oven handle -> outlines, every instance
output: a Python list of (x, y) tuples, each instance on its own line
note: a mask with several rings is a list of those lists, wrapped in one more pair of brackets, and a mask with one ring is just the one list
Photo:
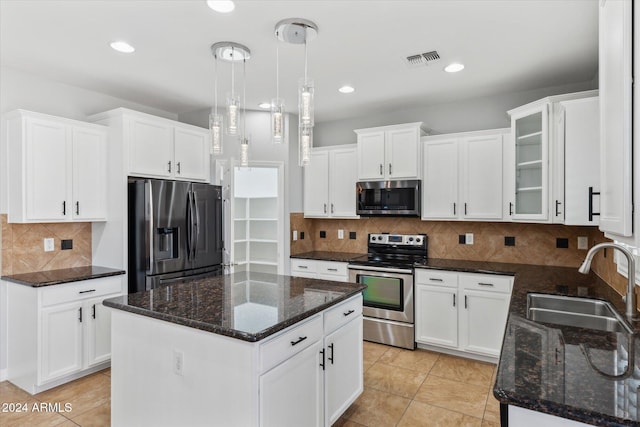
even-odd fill
[(374, 267), (359, 265), (355, 265), (349, 264), (347, 269), (354, 270), (370, 271), (377, 272), (385, 272), (394, 273), (409, 274), (413, 274), (413, 270), (407, 269), (403, 269), (384, 267)]

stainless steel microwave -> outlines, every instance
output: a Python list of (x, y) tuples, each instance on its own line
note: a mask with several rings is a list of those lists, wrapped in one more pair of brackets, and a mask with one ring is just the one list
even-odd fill
[(420, 180), (395, 180), (393, 181), (365, 181), (356, 183), (357, 210), (357, 214), (363, 216), (420, 216), (421, 199)]

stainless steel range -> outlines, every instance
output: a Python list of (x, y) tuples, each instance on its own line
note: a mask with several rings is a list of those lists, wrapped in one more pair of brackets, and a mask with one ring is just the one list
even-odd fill
[(364, 298), (363, 305), (363, 334), (365, 340), (410, 349), (415, 349), (414, 318), (414, 266), (427, 263), (428, 239), (426, 235), (368, 234), (368, 255), (351, 260), (348, 267), (350, 281), (364, 284), (368, 287), (363, 293)]

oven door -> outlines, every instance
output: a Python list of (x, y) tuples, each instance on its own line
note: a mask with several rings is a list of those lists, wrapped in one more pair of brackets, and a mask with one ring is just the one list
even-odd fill
[(364, 316), (410, 323), (414, 323), (414, 284), (413, 271), (409, 269), (400, 269), (354, 265), (349, 265), (349, 281), (366, 285), (367, 289), (363, 290), (363, 312)]

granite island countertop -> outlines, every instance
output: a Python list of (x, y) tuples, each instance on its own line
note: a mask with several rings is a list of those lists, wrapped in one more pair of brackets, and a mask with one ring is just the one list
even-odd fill
[[(640, 425), (640, 321), (631, 322), (633, 334), (601, 332), (595, 330), (534, 322), (527, 319), (527, 293), (532, 292), (573, 296), (585, 296), (607, 300), (623, 315), (625, 307), (620, 295), (593, 273), (582, 275), (575, 268), (469, 261), (430, 259), (425, 268), (492, 274), (507, 274), (515, 276), (507, 323), (493, 395), (502, 403), (599, 426), (617, 426)], [(623, 373), (629, 361), (634, 365), (626, 377)]]
[(2, 276), (0, 279), (32, 287), (40, 287), (56, 285), (73, 282), (100, 278), (125, 274), (124, 270), (110, 268), (91, 265), (93, 266), (87, 266), (27, 273)]
[(328, 308), (363, 291), (367, 287), (359, 284), (250, 272), (243, 272), (220, 276), (208, 276), (196, 279), (185, 279), (160, 288), (105, 300), (104, 305), (113, 308), (170, 322), (176, 324), (252, 342), (261, 340), (300, 321)]

